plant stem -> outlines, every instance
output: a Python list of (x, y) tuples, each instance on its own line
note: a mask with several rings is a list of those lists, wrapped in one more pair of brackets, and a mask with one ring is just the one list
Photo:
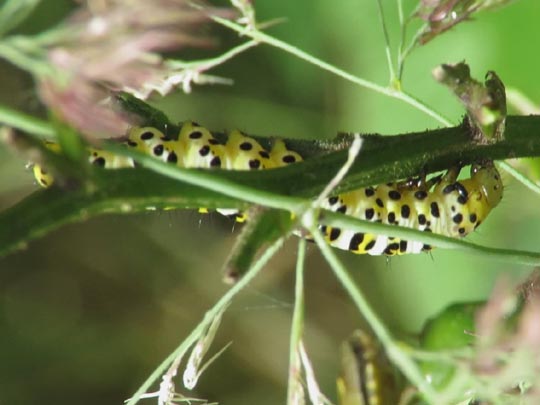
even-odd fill
[(7, 107), (0, 105), (0, 123), (4, 124), (10, 127), (16, 128), (30, 134), (34, 134), (49, 138), (54, 137), (55, 133), (53, 127), (47, 122), (39, 119), (11, 109)]
[(336, 276), (356, 305), (360, 313), (362, 314), (385, 349), (388, 356), (400, 369), (403, 373), (425, 396), (428, 403), (436, 403), (436, 393), (431, 386), (429, 386), (420, 372), (416, 364), (396, 342), (386, 328), (384, 324), (373, 310), (362, 293), (332, 250), (316, 227), (309, 230), (318, 247), (334, 272)]
[(390, 78), (389, 79), (389, 83), (394, 86), (396, 79), (396, 75), (394, 69), (391, 53), (390, 46), (390, 41), (385, 19), (383, 8), (381, 0), (376, 0), (378, 8), (379, 17), (384, 37), (385, 43), (385, 51)]
[(499, 166), (500, 166), (508, 173), (532, 191), (540, 195), (540, 185), (531, 180), (524, 174), (510, 165), (506, 162), (499, 162)]
[(258, 44), (257, 41), (252, 40), (239, 45), (220, 55), (216, 57), (202, 60), (191, 61), (187, 62), (179, 60), (167, 60), (167, 65), (174, 69), (190, 69), (199, 71), (203, 71), (207, 70), (224, 63), (243, 52), (244, 52)]
[(301, 238), (298, 243), (296, 269), (295, 294), (295, 301), (292, 322), (289, 349), (289, 373), (288, 382), (287, 405), (294, 405), (295, 395), (301, 387), (298, 387), (300, 381), (301, 363), (299, 353), (299, 347), (302, 338), (304, 321), (304, 284), (303, 279), (304, 273), (305, 259), (306, 241)]
[(127, 405), (134, 405), (138, 403), (140, 398), (150, 387), (154, 383), (163, 375), (173, 361), (177, 358), (182, 356), (197, 340), (212, 322), (216, 316), (229, 306), (235, 296), (252, 281), (273, 256), (281, 247), (284, 240), (281, 238), (271, 245), (237, 283), (228, 290), (209, 311), (207, 311), (203, 319), (193, 330), (190, 334), (152, 373), (134, 394), (132, 398), (128, 401)]
[(118, 154), (131, 157), (144, 166), (160, 174), (173, 179), (217, 192), (224, 195), (268, 207), (284, 209), (294, 213), (301, 211), (305, 204), (304, 200), (300, 198), (280, 195), (262, 190), (257, 190), (251, 187), (221, 179), (216, 179), (210, 171), (186, 169), (178, 167), (156, 159), (152, 156), (125, 148), (119, 147), (109, 149)]
[(42, 60), (30, 56), (21, 51), (20, 49), (7, 41), (0, 41), (0, 58), (3, 58), (21, 69), (29, 72), (35, 76), (41, 76), (50, 75), (52, 72), (51, 66)]
[(447, 126), (451, 125), (451, 121), (427, 106), (407, 93), (388, 87), (378, 85), (372, 82), (353, 75), (345, 71), (319, 59), (297, 48), (257, 30), (247, 30), (242, 26), (228, 20), (213, 15), (212, 19), (220, 24), (225, 26), (241, 34), (246, 35), (256, 40), (283, 50), (320, 68), (336, 75), (352, 83), (384, 95), (401, 100), (430, 116), (442, 124)]

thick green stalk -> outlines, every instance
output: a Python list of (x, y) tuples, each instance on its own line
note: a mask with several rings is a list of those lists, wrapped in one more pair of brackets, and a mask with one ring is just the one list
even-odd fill
[[(93, 170), (91, 178), (70, 183), (69, 189), (54, 188), (35, 193), (11, 208), (0, 213), (0, 254), (4, 254), (64, 224), (107, 213), (130, 213), (152, 208), (165, 208), (226, 207), (244, 209), (249, 206), (249, 202), (297, 212), (320, 193), (347, 159), (347, 150), (331, 153), (283, 168), (260, 171), (217, 171), (180, 169), (155, 161), (147, 156), (142, 158), (147, 166), (160, 174), (141, 169), (115, 170), (111, 171)], [(364, 186), (378, 184), (447, 168), (459, 162), (465, 164), (480, 159), (499, 159), (524, 156), (540, 156), (540, 116), (509, 116), (507, 122), (506, 139), (498, 143), (484, 146), (471, 144), (466, 127), (462, 126), (388, 137), (376, 136), (364, 136), (362, 149), (347, 175), (337, 188), (338, 193)], [(116, 147), (114, 151), (139, 157), (137, 153)], [(433, 236), (427, 236), (415, 240), (424, 241)], [(373, 225), (365, 223), (366, 229)], [(413, 231), (400, 229), (403, 233)]]

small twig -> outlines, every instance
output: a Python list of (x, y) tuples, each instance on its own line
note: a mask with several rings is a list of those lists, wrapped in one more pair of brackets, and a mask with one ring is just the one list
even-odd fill
[(506, 172), (516, 179), (516, 180), (520, 182), (529, 189), (535, 193), (540, 194), (540, 185), (536, 183), (524, 174), (506, 162), (499, 162), (499, 166)]
[(313, 203), (313, 207), (318, 207), (322, 205), (323, 201), (330, 196), (333, 191), (341, 182), (345, 177), (349, 171), (360, 151), (363, 143), (363, 141), (359, 134), (354, 134), (354, 139), (348, 150), (347, 160), (331, 180)]
[(389, 82), (392, 87), (394, 87), (396, 83), (396, 75), (394, 69), (391, 52), (390, 41), (384, 13), (382, 4), (381, 0), (376, 0), (378, 8), (378, 12), (382, 30), (383, 32), (385, 43), (385, 52), (387, 60), (387, 64), (389, 71), (390, 79), (389, 77)]
[(273, 256), (282, 246), (284, 239), (281, 238), (271, 245), (237, 283), (229, 289), (205, 315), (202, 321), (193, 330), (190, 334), (152, 373), (134, 394), (126, 405), (135, 405), (153, 383), (157, 380), (173, 361), (187, 352), (187, 351), (195, 342), (212, 322), (216, 315), (223, 311), (224, 308), (228, 306), (236, 295), (250, 283)]
[(262, 42), (283, 50), (295, 56), (334, 74), (357, 85), (374, 91), (387, 96), (401, 100), (432, 117), (439, 122), (446, 126), (452, 126), (451, 121), (435, 111), (414, 97), (400, 90), (393, 88), (378, 85), (368, 80), (358, 77), (319, 59), (297, 48), (255, 29), (248, 30), (243, 26), (217, 16), (210, 17), (216, 22), (233, 30), (239, 33), (250, 37), (257, 41)]
[(295, 300), (289, 347), (289, 372), (288, 381), (287, 404), (292, 405), (300, 403), (299, 398), (303, 396), (303, 389), (300, 383), (301, 367), (301, 361), (298, 350), (301, 340), (303, 332), (304, 306), (304, 284), (303, 280), (305, 259), (306, 242), (304, 238), (300, 238), (298, 243), (296, 269), (295, 292)]

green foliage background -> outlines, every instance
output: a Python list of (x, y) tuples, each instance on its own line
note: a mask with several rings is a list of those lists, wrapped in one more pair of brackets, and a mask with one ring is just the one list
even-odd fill
[[(220, 270), (240, 227), (217, 215), (167, 211), (125, 216), (109, 216), (65, 227), (29, 245), (26, 249), (0, 260), (0, 402), (8, 404), (53, 403), (97, 404), (121, 403), (196, 324), (206, 309), (228, 288), (221, 281)], [(191, 95), (177, 93), (155, 103), (174, 120), (194, 119), (213, 129), (239, 128), (253, 134), (315, 139), (329, 138), (339, 131), (398, 133), (439, 126), (432, 119), (400, 102), (366, 91), (279, 51), (261, 45), (212, 72), (235, 80), (234, 86), (196, 87)], [(288, 360), (288, 341), (293, 298), (295, 244), (293, 239), (265, 272), (226, 313), (215, 348), (233, 340), (233, 346), (203, 375), (195, 395), (228, 404), (275, 404), (284, 402)], [(466, 60), (478, 79), (488, 70), (495, 70), (508, 87), (518, 88), (533, 100), (540, 101), (540, 84), (537, 78), (540, 5), (536, 0), (523, 0), (496, 12), (482, 14), (413, 53), (405, 68), (404, 85), (407, 90), (458, 122), (464, 112), (446, 89), (432, 81), (430, 70), (439, 63)], [(439, 249), (431, 254), (395, 258), (361, 257), (344, 252), (340, 254), (371, 301), (395, 333), (407, 336), (418, 331), (425, 319), (454, 301), (486, 299), (496, 279), (503, 273), (516, 283), (531, 270)], [(310, 1), (275, 0), (256, 2), (259, 21), (285, 16), (287, 21), (269, 30), (273, 35), (349, 71), (381, 84), (388, 81), (383, 39), (374, 0)], [(307, 345), (324, 391), (332, 397), (339, 359), (337, 350), (339, 343), (363, 322), (313, 246), (309, 251), (306, 279)], [(470, 240), (489, 246), (540, 251), (538, 197), (507, 178), (504, 201)], [(38, 188), (23, 160), (0, 148), (0, 208), (6, 208)], [(0, 66), (0, 102), (34, 114), (43, 114), (29, 77), (4, 62)], [(20, 30), (34, 33), (58, 20), (72, 4), (66, 0), (48, 0)], [(187, 51), (181, 57), (210, 56), (238, 41), (237, 34), (214, 28), (218, 49)], [(394, 1), (383, 1), (395, 47), (399, 30)]]

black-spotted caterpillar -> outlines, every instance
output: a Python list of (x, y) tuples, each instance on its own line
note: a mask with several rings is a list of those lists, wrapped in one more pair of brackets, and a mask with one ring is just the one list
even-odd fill
[(386, 355), (377, 340), (370, 334), (363, 330), (356, 330), (341, 346), (341, 374), (337, 381), (339, 404), (344, 405), (372, 405), (395, 404), (399, 402), (398, 386), (396, 376)]
[[(446, 174), (427, 181), (420, 179), (363, 188), (328, 198), (323, 202), (323, 208), (370, 221), (402, 226), (454, 237), (463, 237), (478, 227), (501, 199), (503, 194), (503, 185), (499, 174), (492, 162), (472, 165), (470, 178), (458, 181), (459, 168), (452, 168)], [(222, 143), (207, 129), (192, 122), (187, 122), (182, 125), (177, 139), (169, 138), (157, 129), (148, 127), (135, 127), (129, 133), (124, 144), (169, 163), (188, 168), (219, 168), (231, 170), (260, 170), (280, 167), (303, 160), (299, 154), (288, 149), (284, 141), (276, 140), (269, 152), (255, 140), (235, 130), (230, 132), (226, 142)], [(330, 245), (360, 254), (387, 255), (414, 253), (431, 250), (430, 246), (418, 242), (402, 240), (388, 236), (354, 232), (349, 230), (320, 226)], [(95, 148), (89, 148), (89, 163), (108, 169), (135, 167), (133, 159)], [(53, 184), (53, 177), (39, 165), (35, 165), (33, 170), (38, 183), (45, 188)], [(219, 209), (220, 213), (234, 217), (241, 222), (246, 218), (235, 210)], [(47, 144), (51, 150), (58, 151), (58, 144)]]

